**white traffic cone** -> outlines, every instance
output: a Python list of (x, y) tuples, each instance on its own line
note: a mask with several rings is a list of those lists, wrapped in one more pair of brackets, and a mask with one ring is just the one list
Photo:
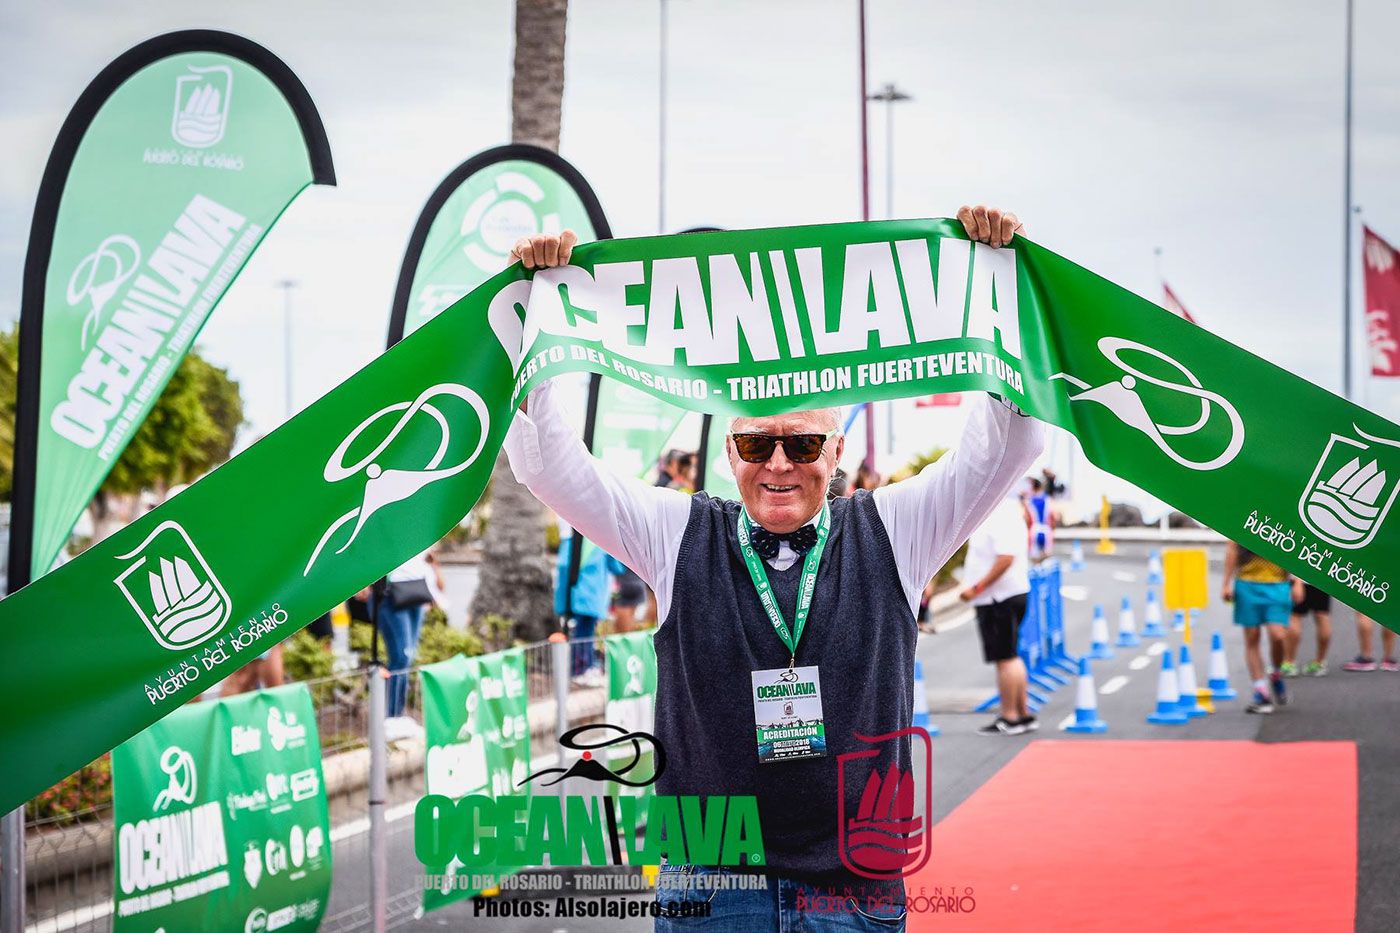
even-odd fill
[(1142, 633), (1143, 637), (1156, 638), (1165, 637), (1166, 632), (1162, 624), (1162, 610), (1161, 603), (1157, 600), (1156, 590), (1149, 588), (1147, 598)]
[(1123, 596), (1119, 618), (1119, 628), (1116, 646), (1121, 647), (1133, 647), (1139, 645), (1141, 641), (1136, 630), (1135, 616), (1133, 611), (1130, 597)]
[(1098, 717), (1097, 694), (1088, 658), (1084, 657), (1080, 659), (1075, 716), (1074, 722), (1066, 726), (1066, 731), (1077, 733), (1104, 733), (1107, 729), (1107, 723)]
[(1212, 635), (1208, 671), (1208, 686), (1213, 700), (1233, 700), (1237, 698), (1237, 692), (1230, 686), (1227, 660), (1220, 631), (1214, 631)]
[(1180, 697), (1178, 680), (1174, 669), (1172, 651), (1163, 651), (1163, 663), (1159, 677), (1158, 694), (1156, 710), (1147, 716), (1147, 722), (1151, 724), (1182, 725), (1188, 721), (1188, 717), (1180, 708)]
[(1160, 550), (1153, 549), (1150, 554), (1149, 561), (1148, 577), (1147, 582), (1151, 585), (1161, 585), (1163, 582), (1163, 564)]
[(1197, 683), (1189, 646), (1183, 643), (1180, 648), (1178, 668), (1179, 708), (1186, 715), (1191, 718), (1205, 717), (1208, 711), (1198, 703)]
[(1069, 571), (1078, 572), (1085, 570), (1085, 564), (1083, 547), (1081, 541), (1075, 540), (1072, 546), (1072, 553)]
[(1180, 610), (1176, 610), (1173, 615), (1172, 632), (1177, 633), (1184, 632), (1186, 625), (1186, 615), (1184, 611)]
[(1114, 653), (1109, 644), (1109, 633), (1103, 608), (1101, 604), (1095, 604), (1091, 633), (1091, 648), (1086, 657), (1093, 659), (1110, 659), (1114, 657)]

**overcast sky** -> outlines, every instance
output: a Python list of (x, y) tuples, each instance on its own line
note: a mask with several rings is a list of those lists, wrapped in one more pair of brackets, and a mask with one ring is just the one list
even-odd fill
[[(1086, 0), (967, 3), (870, 0), (869, 75), (872, 89), (891, 80), (914, 97), (896, 115), (894, 214), (945, 217), (967, 200), (1003, 205), (1022, 214), (1032, 237), (1117, 283), (1158, 300), (1155, 248), (1162, 247), (1161, 272), (1200, 322), (1227, 339), (1331, 390), (1340, 386), (1344, 0), (1187, 0), (1155, 4)], [(151, 35), (182, 28), (220, 28), (247, 35), (282, 57), (307, 85), (326, 123), (340, 186), (307, 191), (280, 220), (208, 323), (198, 345), (240, 380), (255, 434), (283, 420), (280, 279), (296, 278), (295, 401), (304, 407), (381, 351), (393, 288), (408, 233), (427, 195), (453, 166), (479, 150), (508, 141), (513, 24), (511, 0), (417, 0), (399, 4), (268, 0), (34, 4), (0, 1), (0, 322), (16, 317), (25, 244), (39, 178), (58, 127), (86, 83), (113, 57)], [(859, 219), (856, 0), (671, 0), (667, 228), (707, 223), (733, 228)], [(658, 0), (573, 0), (569, 27), (562, 153), (590, 179), (618, 237), (657, 233)], [(1354, 198), (1375, 230), (1400, 242), (1400, 59), (1393, 53), (1400, 3), (1357, 0)], [(872, 201), (878, 218), (886, 203), (884, 106), (871, 112)], [(1370, 407), (1400, 416), (1400, 389), (1374, 383)]]

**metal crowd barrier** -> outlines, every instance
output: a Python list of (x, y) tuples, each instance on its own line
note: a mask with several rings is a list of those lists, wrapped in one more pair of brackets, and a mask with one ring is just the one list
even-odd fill
[[(1076, 672), (1078, 659), (1069, 654), (1065, 645), (1063, 600), (1060, 592), (1061, 566), (1057, 559), (1049, 559), (1030, 566), (1029, 574), (1030, 590), (1028, 594), (1026, 614), (1021, 624), (1018, 643), (1018, 653), (1026, 667), (1028, 676), (1027, 704), (1032, 713), (1037, 712), (1048, 702), (1048, 693), (1070, 682), (1063, 674)], [(975, 712), (987, 712), (1000, 704), (1000, 696), (995, 693), (976, 707)]]
[[(391, 928), (412, 919), (422, 899), (421, 867), (412, 853), (413, 810), (424, 791), (425, 746), (421, 736), (390, 742), (377, 763), (371, 751), (371, 670), (361, 669), (306, 681), (317, 715), (331, 825), (333, 882), (321, 929), (330, 933), (375, 929), (375, 902), (382, 899), (385, 924)], [(79, 806), (80, 792), (63, 790), (76, 782), (110, 789), (110, 755), (105, 755), (25, 806), (26, 933), (94, 933), (111, 930), (113, 827), (111, 797), (93, 806)], [(574, 643), (539, 642), (525, 647), (532, 759), (545, 760), (557, 754), (557, 736), (573, 726), (602, 720), (607, 706), (607, 688), (574, 686), (566, 660), (563, 678), (555, 678), (554, 657), (569, 658)], [(371, 770), (381, 766), (385, 781), (382, 834), (371, 833)], [(410, 675), (405, 715), (423, 724), (420, 684), (415, 665), (404, 672)], [(377, 884), (383, 898), (371, 896)], [(606, 674), (606, 655), (600, 661)]]

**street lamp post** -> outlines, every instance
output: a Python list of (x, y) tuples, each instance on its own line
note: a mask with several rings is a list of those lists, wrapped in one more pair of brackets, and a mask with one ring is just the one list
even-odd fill
[(893, 219), (894, 164), (894, 140), (893, 117), (895, 103), (912, 100), (911, 96), (901, 91), (892, 83), (886, 83), (879, 92), (868, 95), (867, 100), (884, 102), (886, 106), (886, 219)]
[(292, 293), (299, 283), (293, 279), (284, 279), (277, 282), (277, 287), (283, 290), (284, 296), (284, 394), (285, 416), (289, 420), (294, 412), (292, 330)]

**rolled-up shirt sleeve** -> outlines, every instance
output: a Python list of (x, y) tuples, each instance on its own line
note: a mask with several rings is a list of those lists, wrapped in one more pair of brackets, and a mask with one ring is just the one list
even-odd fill
[(999, 399), (980, 394), (972, 398), (973, 407), (957, 447), (910, 479), (877, 489), (873, 495), (891, 543), (907, 598), (916, 616), (922, 590), (930, 578), (985, 519), (1043, 451), (1045, 430), (1040, 422)]
[(517, 411), (504, 444), (514, 477), (579, 533), (632, 568), (657, 594), (659, 621), (668, 615), (677, 556), (690, 511), (690, 496), (677, 490), (652, 486), (636, 478), (621, 475), (591, 455), (565, 415), (554, 383), (546, 381), (529, 394), (528, 413)]

